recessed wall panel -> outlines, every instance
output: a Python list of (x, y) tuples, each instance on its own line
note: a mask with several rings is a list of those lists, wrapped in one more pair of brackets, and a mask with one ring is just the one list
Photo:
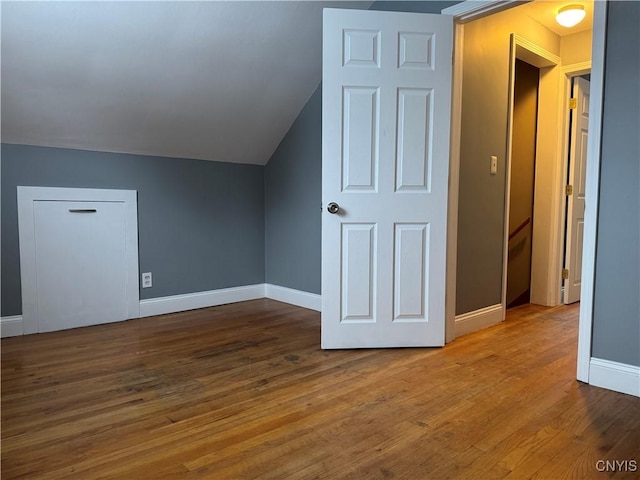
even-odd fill
[(372, 67), (379, 68), (380, 64), (380, 31), (374, 30), (364, 30), (351, 29), (343, 31), (343, 66)]
[(379, 100), (378, 88), (372, 87), (345, 87), (343, 91), (343, 138), (342, 173), (342, 191), (377, 191), (378, 150)]
[(426, 69), (433, 70), (434, 66), (433, 62), (434, 56), (435, 35), (431, 33), (405, 32), (399, 32), (398, 43), (398, 67), (402, 69), (404, 68), (415, 69)]
[(582, 267), (582, 261), (584, 229), (584, 219), (580, 218), (577, 222), (576, 227), (576, 233), (577, 237), (576, 244), (580, 247), (572, 249), (572, 254), (574, 255), (573, 264), (575, 267), (574, 277), (574, 281), (576, 285), (581, 283)]
[(586, 177), (586, 154), (588, 147), (588, 130), (583, 130), (579, 132), (579, 139), (581, 151), (584, 158), (576, 162), (577, 171), (576, 172), (576, 185), (577, 193), (578, 198), (585, 199)]
[(342, 307), (341, 318), (343, 322), (373, 322), (375, 318), (375, 309), (376, 287), (375, 274), (377, 258), (376, 251), (377, 247), (376, 234), (377, 230), (375, 224), (342, 224), (342, 231), (341, 284)]
[(432, 162), (431, 155), (432, 127), (432, 89), (398, 89), (397, 126), (396, 181), (396, 191), (415, 191), (424, 192), (430, 190), (430, 179)]
[(589, 117), (589, 109), (590, 95), (585, 93), (582, 97), (582, 104), (581, 109), (583, 116), (588, 117)]
[(427, 288), (429, 224), (396, 224), (394, 235), (394, 321), (407, 321), (418, 322), (427, 320)]

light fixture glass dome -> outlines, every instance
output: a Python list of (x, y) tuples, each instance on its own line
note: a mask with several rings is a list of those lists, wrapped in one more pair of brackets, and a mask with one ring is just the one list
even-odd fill
[(576, 25), (582, 21), (585, 17), (586, 13), (583, 6), (578, 4), (573, 4), (561, 8), (558, 12), (556, 17), (556, 21), (561, 25), (565, 27), (572, 27)]

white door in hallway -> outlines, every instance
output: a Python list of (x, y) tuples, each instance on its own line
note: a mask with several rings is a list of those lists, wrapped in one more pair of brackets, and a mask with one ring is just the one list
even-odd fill
[[(46, 332), (124, 320), (139, 316), (136, 198), (135, 192), (123, 191), (18, 187), (21, 266), (24, 327), (24, 333)], [(105, 195), (105, 200), (99, 201), (88, 200), (97, 193)]]
[(326, 9), (324, 13), (323, 46), (322, 303), (322, 348), (353, 348), (439, 346), (444, 344), (445, 312), (446, 237), (450, 126), (453, 23), (450, 16), (386, 12)]
[(565, 254), (565, 268), (569, 271), (564, 283), (564, 304), (570, 304), (580, 300), (584, 227), (586, 162), (589, 120), (589, 99), (590, 81), (577, 76), (574, 81), (572, 98), (576, 99), (576, 108), (572, 110), (571, 118), (569, 173), (568, 183), (572, 189), (571, 194), (567, 196), (567, 226)]

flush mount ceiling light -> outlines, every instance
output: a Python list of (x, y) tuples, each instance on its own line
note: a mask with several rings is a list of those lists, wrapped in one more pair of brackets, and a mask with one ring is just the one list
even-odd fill
[(584, 6), (577, 4), (572, 4), (561, 8), (558, 12), (556, 19), (557, 23), (565, 27), (572, 27), (576, 25), (581, 22), (584, 18), (586, 14)]

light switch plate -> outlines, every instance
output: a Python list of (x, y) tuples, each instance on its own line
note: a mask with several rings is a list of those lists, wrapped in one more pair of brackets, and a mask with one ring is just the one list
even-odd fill
[(497, 156), (492, 155), (491, 157), (490, 172), (492, 175), (496, 175), (497, 173)]

